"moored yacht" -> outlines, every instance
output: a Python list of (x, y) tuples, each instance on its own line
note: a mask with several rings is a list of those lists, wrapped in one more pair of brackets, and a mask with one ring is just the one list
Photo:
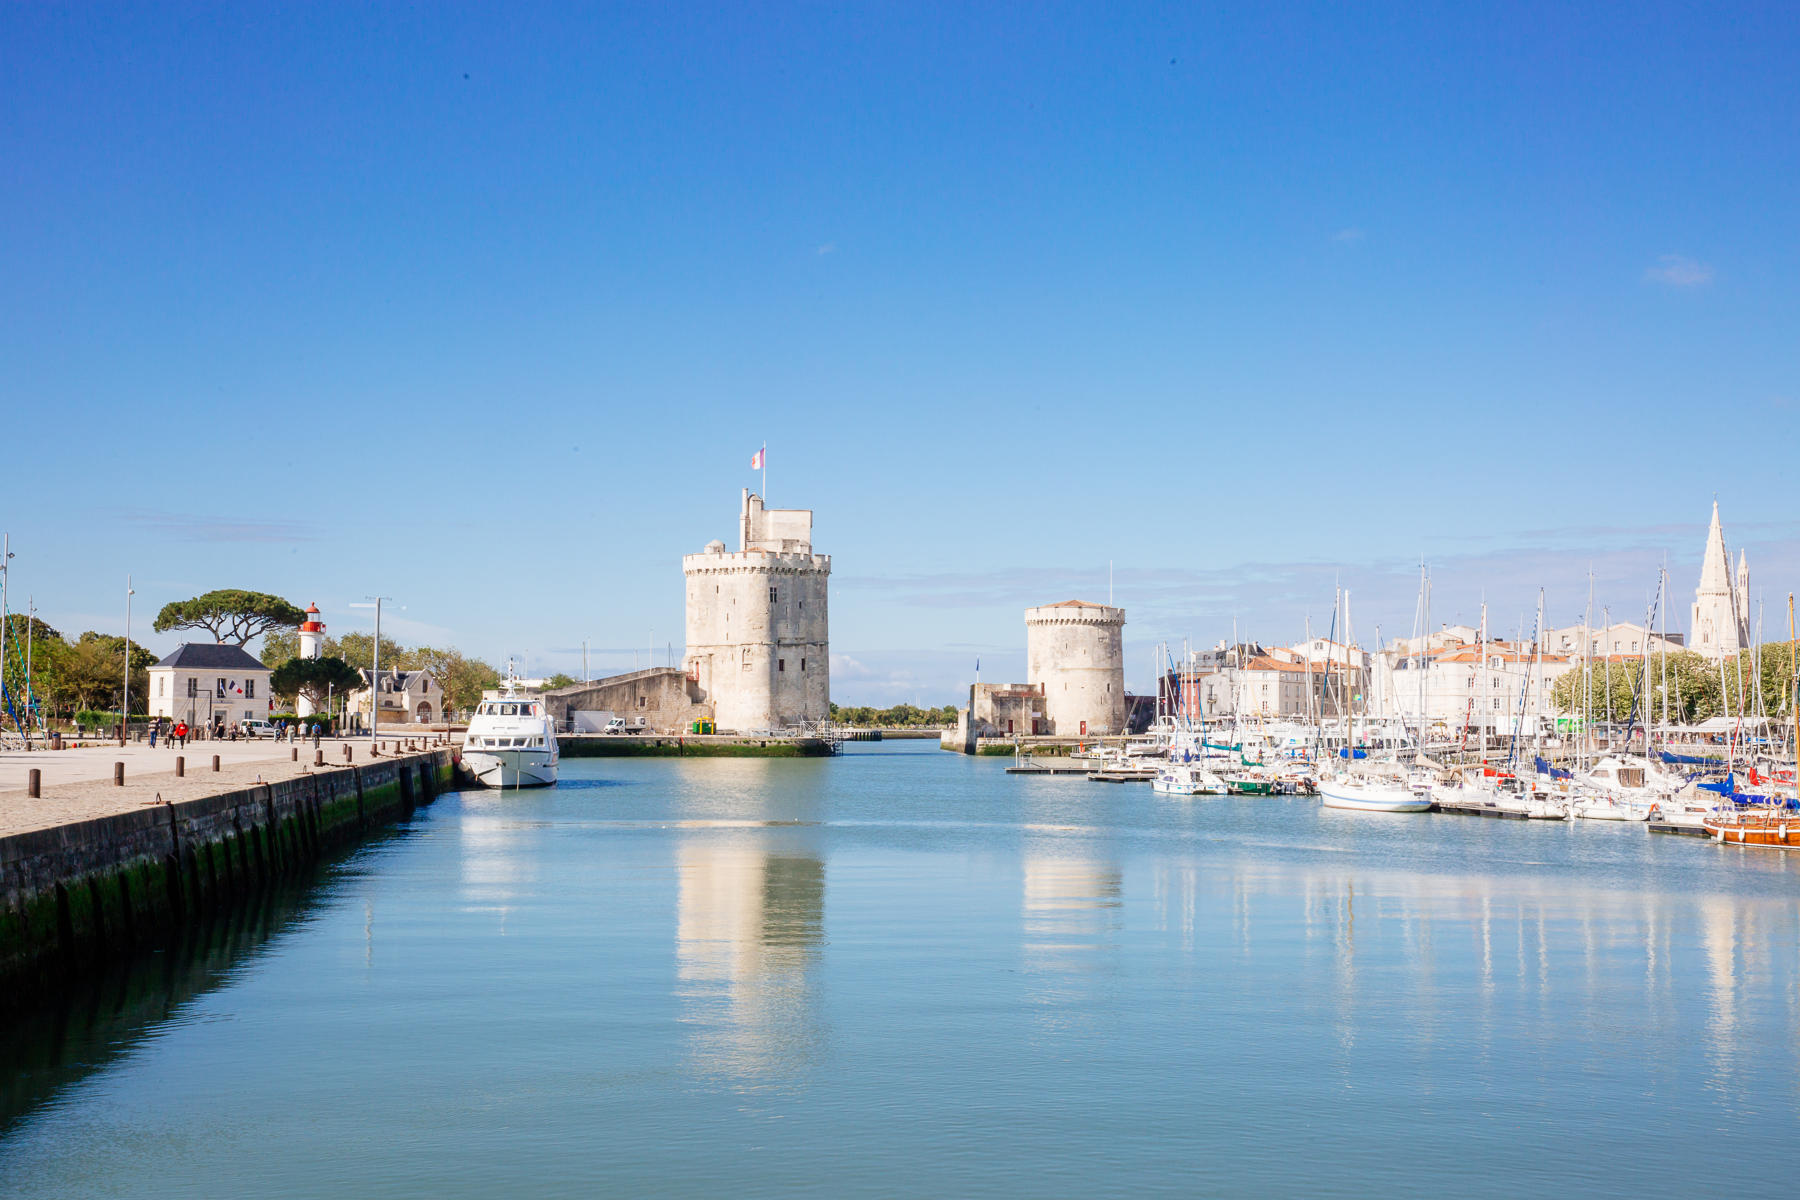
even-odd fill
[(472, 718), (462, 750), (462, 764), (485, 786), (501, 788), (547, 786), (557, 783), (559, 750), (554, 721), (548, 716), (542, 697), (518, 693), (515, 680), (509, 677), (503, 692), (483, 699)]

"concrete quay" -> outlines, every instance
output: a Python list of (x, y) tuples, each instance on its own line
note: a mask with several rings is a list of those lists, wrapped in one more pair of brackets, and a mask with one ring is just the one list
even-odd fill
[[(281, 754), (224, 761), (226, 742), (186, 747), (187, 775), (150, 771), (120, 787), (111, 783), (111, 762), (120, 760), (118, 747), (32, 754), (34, 760), (93, 754), (104, 759), (105, 779), (64, 778), (33, 799), (23, 789), (0, 793), (0, 1009), (30, 1008), (68, 985), (142, 949), (170, 944), (188, 927), (236, 908), (265, 883), (355, 842), (373, 830), (405, 817), (454, 783), (453, 749), (413, 739), (412, 748), (391, 742), (374, 758), (365, 742), (321, 745), (327, 763), (315, 766), (311, 743), (279, 747)], [(77, 776), (91, 769), (72, 762), (60, 769)], [(220, 771), (210, 770), (213, 752), (221, 753)], [(346, 746), (358, 761), (343, 761)]]
[(835, 754), (835, 746), (824, 738), (775, 735), (746, 736), (723, 734), (708, 735), (628, 734), (567, 734), (559, 736), (559, 753), (565, 757), (822, 757)]

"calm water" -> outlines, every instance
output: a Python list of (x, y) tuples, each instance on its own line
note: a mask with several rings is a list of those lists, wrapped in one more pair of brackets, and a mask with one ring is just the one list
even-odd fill
[(926, 742), (856, 746), (838, 761), (572, 761), (554, 792), (449, 795), (408, 826), (195, 943), (96, 989), (68, 1019), (31, 1022), (0, 1044), (0, 1195), (77, 1196), (1084, 1196), (1159, 1193), (1285, 1196), (1793, 1195), (1792, 1148), (1800, 1117), (1800, 862), (1617, 826), (1332, 813), (1303, 800), (1158, 799), (1145, 788), (1005, 777), (1002, 763), (945, 755)]

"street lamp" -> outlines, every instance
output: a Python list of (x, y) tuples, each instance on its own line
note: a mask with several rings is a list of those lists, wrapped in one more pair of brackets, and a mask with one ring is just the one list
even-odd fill
[(348, 607), (357, 608), (373, 608), (375, 612), (375, 620), (371, 690), (370, 742), (374, 742), (378, 732), (380, 669), (379, 659), (380, 653), (380, 627), (382, 606), (383, 602), (394, 598), (379, 596), (366, 596), (367, 603), (352, 603)]
[(123, 688), (119, 734), (120, 745), (124, 746), (126, 741), (129, 706), (129, 692), (131, 631), (131, 598), (136, 594), (131, 584), (131, 577), (128, 573), (127, 582)]

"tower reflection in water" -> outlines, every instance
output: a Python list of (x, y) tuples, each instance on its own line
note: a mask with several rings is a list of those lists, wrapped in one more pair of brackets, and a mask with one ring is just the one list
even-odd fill
[(824, 940), (825, 867), (808, 846), (777, 839), (777, 834), (741, 829), (687, 833), (676, 849), (679, 878), (676, 949), (681, 1020), (692, 1027), (691, 1049), (700, 1071), (737, 1077), (776, 1076), (802, 1069), (817, 1058), (825, 1038), (817, 973)]

